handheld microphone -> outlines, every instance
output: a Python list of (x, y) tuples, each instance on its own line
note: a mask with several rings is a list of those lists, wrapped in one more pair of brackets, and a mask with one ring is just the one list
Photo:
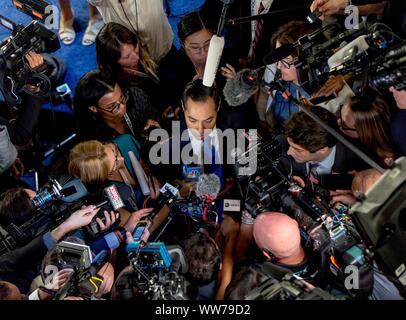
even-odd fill
[(167, 182), (160, 188), (160, 193), (157, 199), (149, 199), (145, 207), (152, 207), (154, 208), (151, 214), (146, 218), (152, 221), (155, 217), (166, 204), (169, 207), (174, 204), (175, 204), (175, 200), (180, 198), (180, 194), (179, 191), (182, 187), (182, 183), (175, 181), (171, 184)]
[(215, 79), (219, 64), (222, 54), (224, 47), (225, 42), (224, 37), (220, 37), (216, 35), (213, 35), (210, 41), (209, 50), (207, 56), (203, 78), (203, 85), (207, 87), (212, 87)]
[(232, 79), (228, 80), (225, 86), (224, 85), (223, 93), (227, 103), (231, 106), (238, 106), (242, 104), (247, 102), (250, 97), (258, 90), (262, 72), (261, 71), (265, 69), (263, 67), (254, 70), (246, 69), (240, 70)]
[(110, 203), (114, 210), (115, 211), (125, 206), (124, 201), (128, 199), (131, 195), (131, 191), (129, 186), (125, 185), (121, 186), (118, 188), (114, 185), (113, 185), (106, 187), (104, 190), (105, 195), (107, 196), (107, 200), (105, 200), (96, 205), (96, 208), (99, 208), (109, 203)]
[(220, 179), (217, 175), (213, 174), (202, 174), (199, 179), (196, 186), (196, 195), (200, 198), (208, 198), (212, 201), (217, 198), (221, 188), (221, 184)]
[(139, 162), (132, 151), (129, 151), (128, 154), (135, 173), (140, 186), (142, 192), (144, 196), (149, 196), (150, 194), (150, 190), (147, 181), (146, 175), (144, 171)]

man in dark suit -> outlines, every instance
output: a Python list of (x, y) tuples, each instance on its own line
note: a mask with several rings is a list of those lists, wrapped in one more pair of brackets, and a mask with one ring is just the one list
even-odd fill
[(172, 137), (155, 145), (150, 152), (160, 152), (164, 160), (155, 167), (155, 175), (161, 179), (161, 182), (170, 182), (176, 179), (184, 180), (188, 182), (197, 181), (200, 174), (216, 174), (220, 179), (222, 185), (222, 189), (228, 185), (227, 183), (233, 176), (234, 169), (230, 158), (231, 152), (235, 145), (230, 139), (235, 139), (234, 131), (226, 128), (218, 121), (218, 114), (220, 107), (220, 100), (215, 86), (209, 88), (204, 86), (201, 79), (197, 79), (187, 84), (184, 91), (182, 99), (182, 105), (184, 113), (184, 120), (175, 123), (173, 129), (173, 133)]
[[(283, 148), (286, 153), (293, 158), (293, 174), (305, 179), (305, 181), (318, 183), (319, 178), (324, 175), (342, 173), (347, 173), (353, 170), (359, 170), (367, 168), (366, 164), (351, 151), (306, 114), (303, 112), (297, 112), (285, 123), (284, 134), (286, 140), (282, 141)], [(329, 111), (319, 106), (313, 106), (310, 110), (314, 113), (325, 123), (337, 131), (339, 131), (336, 116)]]

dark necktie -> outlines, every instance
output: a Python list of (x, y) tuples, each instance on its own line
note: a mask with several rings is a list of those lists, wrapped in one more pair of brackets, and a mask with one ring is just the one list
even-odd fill
[(202, 145), (204, 145), (203, 150), (202, 150), (206, 156), (201, 158), (206, 160), (204, 163), (204, 172), (207, 174), (216, 174), (220, 179), (222, 189), (224, 186), (224, 181), (222, 173), (222, 168), (219, 157), (218, 156), (215, 147), (213, 138), (208, 137), (204, 142)]
[[(264, 19), (259, 19), (257, 22), (255, 32), (253, 41), (252, 45), (253, 51), (253, 57), (255, 60), (255, 50), (256, 48), (260, 37), (264, 22)], [(261, 0), (258, 10), (258, 14), (262, 14), (264, 12), (265, 8)]]
[(319, 166), (319, 164), (315, 163), (317, 164), (309, 164), (308, 184), (314, 191), (314, 186), (319, 184), (319, 174), (317, 173), (317, 169)]

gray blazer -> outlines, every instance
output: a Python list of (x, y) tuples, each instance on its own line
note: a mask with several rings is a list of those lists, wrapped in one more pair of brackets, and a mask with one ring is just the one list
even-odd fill
[(1, 174), (5, 171), (13, 164), (17, 157), (17, 151), (15, 147), (11, 142), (9, 136), (6, 126), (0, 125), (0, 174)]

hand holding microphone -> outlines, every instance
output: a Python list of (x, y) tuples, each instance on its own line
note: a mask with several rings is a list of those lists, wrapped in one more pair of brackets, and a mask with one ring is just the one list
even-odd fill
[(346, 6), (350, 4), (350, 0), (314, 0), (312, 4), (311, 5), (310, 10), (313, 12), (318, 11), (322, 14), (318, 17), (322, 20), (327, 16), (329, 16), (340, 12), (344, 10)]

